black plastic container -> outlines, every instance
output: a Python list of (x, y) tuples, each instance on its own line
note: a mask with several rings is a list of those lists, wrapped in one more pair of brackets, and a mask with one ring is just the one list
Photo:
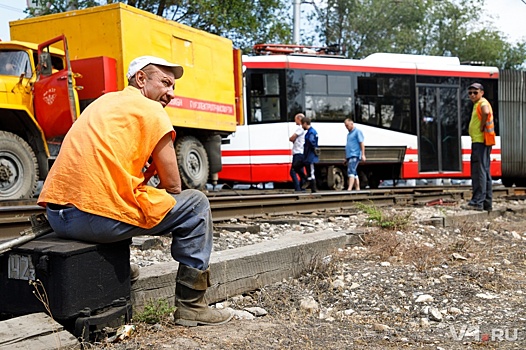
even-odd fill
[(15, 316), (46, 311), (42, 302), (34, 295), (35, 287), (30, 284), (30, 280), (40, 280), (43, 288), (47, 295), (52, 316), (57, 320), (72, 320), (86, 314), (86, 310), (95, 311), (113, 305), (116, 300), (130, 300), (130, 258), (129, 240), (111, 244), (93, 244), (70, 240), (59, 239), (52, 234), (27, 243), (0, 255), (0, 313)]

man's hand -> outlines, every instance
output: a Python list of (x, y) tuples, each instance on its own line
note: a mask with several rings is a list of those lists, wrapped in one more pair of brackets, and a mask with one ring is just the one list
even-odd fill
[(147, 184), (150, 179), (157, 173), (155, 165), (152, 162), (151, 164), (147, 162), (145, 165), (146, 170), (144, 172), (145, 181), (142, 183)]
[(182, 188), (180, 176), (175, 152), (170, 132), (159, 141), (152, 154), (153, 161), (151, 166), (154, 165), (159, 177), (160, 182), (157, 188), (164, 189), (170, 193), (177, 194), (181, 192)]

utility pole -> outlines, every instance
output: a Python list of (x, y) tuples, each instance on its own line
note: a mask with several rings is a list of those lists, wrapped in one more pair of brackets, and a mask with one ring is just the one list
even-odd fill
[(301, 0), (293, 0), (293, 36), (294, 44), (299, 45), (300, 43), (300, 10)]

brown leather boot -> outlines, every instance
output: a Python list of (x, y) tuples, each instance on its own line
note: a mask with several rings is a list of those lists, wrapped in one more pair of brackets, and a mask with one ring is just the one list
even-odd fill
[(176, 309), (174, 313), (174, 317), (175, 323), (184, 326), (213, 325), (223, 324), (229, 321), (232, 317), (231, 311), (224, 309), (216, 309), (210, 308), (206, 302), (204, 297), (206, 290), (210, 285), (209, 279), (210, 269), (203, 271), (185, 265), (179, 264), (179, 267), (176, 281), (175, 300)]

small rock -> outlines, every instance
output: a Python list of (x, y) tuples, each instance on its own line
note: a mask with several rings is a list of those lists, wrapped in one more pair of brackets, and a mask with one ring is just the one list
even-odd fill
[(458, 260), (467, 260), (467, 258), (457, 253), (453, 253), (452, 255), (453, 259)]
[(488, 293), (480, 293), (475, 295), (480, 298), (489, 300), (498, 298), (498, 296), (497, 295), (493, 295)]
[(448, 310), (448, 314), (449, 313), (453, 315), (458, 315), (462, 313), (462, 311), (458, 308), (454, 307), (450, 307)]
[(268, 314), (268, 312), (264, 309), (260, 307), (247, 307), (243, 309), (257, 317), (264, 316)]
[(430, 326), (429, 320), (426, 318), (421, 318), (420, 321), (420, 327), (425, 328), (429, 328)]
[(389, 326), (382, 324), (376, 323), (373, 325), (373, 329), (378, 332), (385, 332), (392, 328), (389, 327)]
[(435, 307), (430, 307), (429, 312), (429, 319), (434, 321), (441, 322), (442, 320), (442, 315), (440, 311)]
[(255, 316), (249, 312), (244, 310), (238, 310), (230, 309), (231, 313), (232, 313), (234, 318), (242, 320), (251, 320), (255, 319)]
[(512, 231), (511, 234), (514, 240), (515, 239), (521, 240), (520, 239), (522, 238), (521, 235), (516, 232), (517, 231)]
[(343, 289), (345, 285), (344, 281), (339, 279), (332, 281), (332, 288), (335, 289)]
[(308, 312), (312, 312), (310, 313), (316, 312), (319, 310), (319, 306), (318, 302), (316, 302), (312, 296), (308, 296), (308, 297), (303, 298), (300, 303), (300, 308)]
[(445, 282), (451, 279), (453, 279), (453, 277), (449, 275), (445, 274), (446, 275), (442, 275), (439, 279), (443, 282)]
[(353, 282), (349, 288), (351, 290), (355, 289), (361, 286), (360, 285), (360, 284)]
[(386, 261), (382, 262), (379, 264), (384, 267), (392, 266), (391, 265), (391, 263)]
[(345, 310), (344, 311), (344, 315), (348, 316), (352, 315), (355, 311), (352, 309), (347, 309)]
[(424, 294), (421, 295), (416, 298), (415, 303), (431, 302), (435, 299), (430, 295)]

